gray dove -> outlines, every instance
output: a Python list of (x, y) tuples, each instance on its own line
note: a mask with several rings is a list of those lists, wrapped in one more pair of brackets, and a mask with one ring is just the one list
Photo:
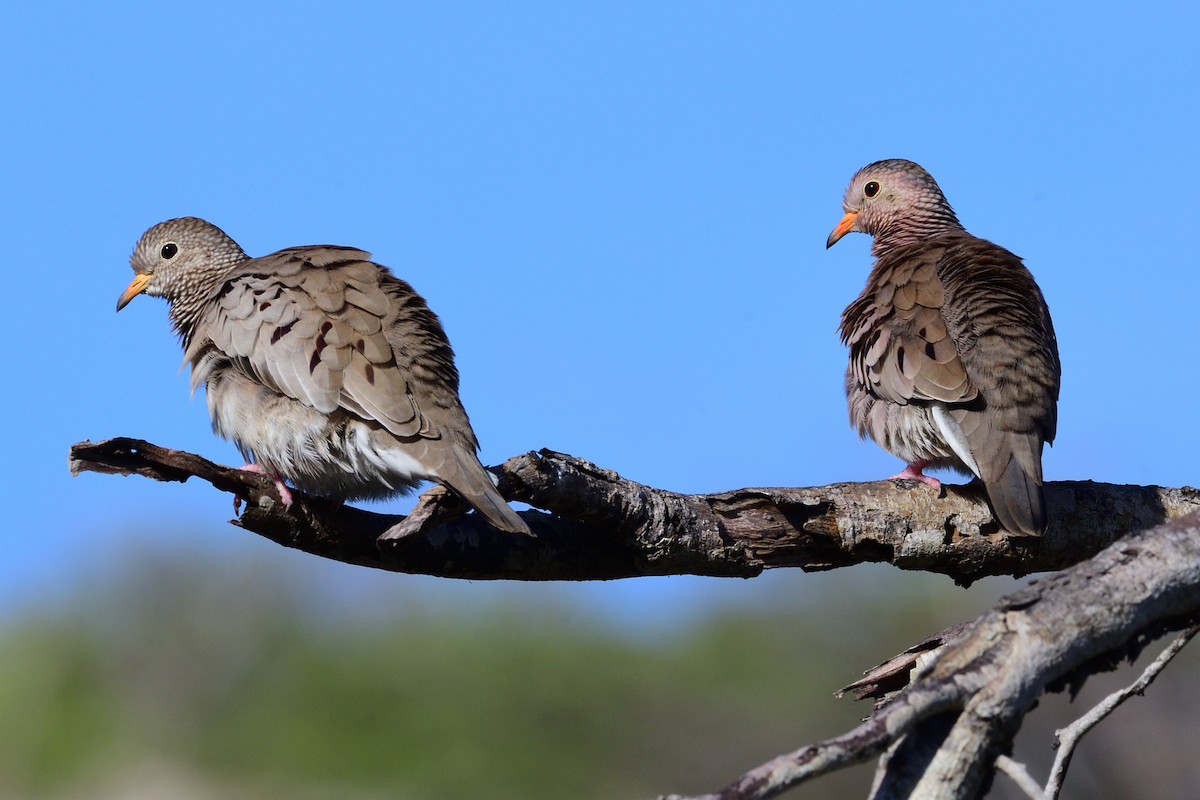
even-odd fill
[(1061, 369), (1050, 313), (1039, 287), (1019, 256), (966, 232), (932, 176), (916, 163), (894, 158), (870, 164), (856, 173), (843, 197), (845, 215), (827, 238), (828, 248), (852, 230), (873, 235), (872, 253), (876, 259), (862, 294), (843, 311), (839, 334), (851, 351), (845, 382), (851, 425), (909, 465), (892, 479), (917, 479), (937, 488), (940, 482), (921, 471), (930, 467), (947, 467), (981, 479), (998, 523), (1011, 533), (1040, 536), (1047, 526), (1041, 461), (1044, 444), (1054, 441)]
[(169, 316), (191, 366), (192, 391), (203, 384), (215, 433), (234, 442), (249, 463), (245, 468), (272, 477), (286, 505), (293, 501), (284, 479), (299, 490), (336, 499), (377, 499), (409, 491), (422, 480), (438, 481), (459, 494), (499, 530), (529, 535), (528, 525), (504, 502), (477, 456), (478, 443), (458, 395), (459, 378), (450, 345), (438, 319), (412, 287), (358, 249), (326, 245), (295, 247), (252, 259), (223, 231), (203, 219), (184, 217), (156, 224), (141, 237), (130, 259), (136, 276), (118, 300), (118, 312), (139, 293), (162, 297), (169, 303)]

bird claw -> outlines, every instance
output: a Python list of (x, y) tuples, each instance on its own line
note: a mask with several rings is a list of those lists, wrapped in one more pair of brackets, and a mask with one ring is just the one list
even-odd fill
[[(285, 508), (290, 508), (294, 502), (294, 497), (291, 492), (280, 477), (269, 473), (260, 464), (250, 463), (238, 468), (239, 470), (262, 475), (272, 480), (273, 484), (276, 489)], [(234, 507), (235, 513), (239, 513), (242, 500), (241, 496), (235, 496), (234, 501)]]
[(928, 462), (919, 462), (910, 463), (899, 473), (888, 477), (887, 480), (914, 480), (925, 484), (941, 494), (942, 490), (942, 484), (939, 479), (923, 474), (923, 469), (927, 466)]

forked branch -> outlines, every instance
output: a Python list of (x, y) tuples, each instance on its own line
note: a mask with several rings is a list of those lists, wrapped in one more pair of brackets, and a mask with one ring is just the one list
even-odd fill
[[(992, 610), (959, 631), (948, 631), (946, 642), (911, 661), (911, 683), (882, 703), (867, 720), (847, 734), (797, 750), (757, 767), (717, 793), (693, 797), (673, 795), (659, 800), (765, 800), (824, 773), (883, 754), (871, 800), (971, 800), (982, 796), (992, 781), (998, 758), (1007, 754), (1021, 721), (1043, 693), (1065, 689), (1076, 691), (1087, 676), (1113, 667), (1122, 658), (1134, 659), (1145, 645), (1168, 631), (1192, 628), (1200, 614), (1200, 511), (1152, 529), (1129, 535), (1091, 559), (1043, 579), (1007, 597)], [(1178, 648), (1172, 646), (1162, 660), (1163, 665)]]
[(848, 733), (779, 757), (702, 800), (765, 800), (807, 780), (858, 761), (881, 756), (873, 798), (976, 798), (986, 790), (1024, 715), (1042, 693), (1076, 685), (1122, 656), (1133, 657), (1147, 642), (1200, 616), (1200, 491), (1075, 482), (1047, 484), (1050, 528), (1041, 539), (1013, 537), (998, 529), (981, 494), (973, 487), (947, 487), (942, 498), (923, 485), (876, 482), (793, 489), (765, 488), (687, 495), (644, 486), (578, 458), (548, 450), (520, 454), (495, 469), (504, 496), (544, 509), (522, 512), (536, 536), (529, 538), (497, 532), (443, 491), (421, 503), (416, 533), (391, 543), (377, 538), (405, 518), (371, 513), (300, 495), (292, 509), (283, 508), (269, 480), (132, 438), (73, 445), (70, 469), (183, 481), (194, 475), (249, 501), (248, 509), (233, 523), (289, 547), (353, 564), (396, 571), (475, 579), (591, 580), (648, 575), (687, 574), (750, 577), (772, 568), (830, 569), (867, 561), (889, 562), (900, 568), (944, 573), (965, 584), (981, 576), (1062, 570), (1005, 599), (973, 623), (943, 632), (848, 687), (858, 695), (886, 698), (866, 721)]
[(591, 580), (651, 575), (690, 574), (749, 578), (771, 568), (831, 569), (869, 561), (946, 574), (963, 584), (988, 575), (1017, 575), (1054, 570), (1088, 557), (1129, 531), (1150, 527), (1200, 508), (1200, 491), (1080, 482), (1051, 483), (1047, 487), (1051, 526), (1042, 539), (1009, 536), (998, 528), (978, 488), (946, 486), (943, 498), (922, 484), (893, 482), (843, 483), (807, 488), (751, 488), (708, 494), (681, 494), (636, 483), (577, 457), (546, 450), (515, 456), (496, 468), (504, 496), (546, 510), (522, 512), (537, 537), (528, 540), (496, 531), (476, 514), (434, 512), (419, 533), (394, 543), (377, 541), (378, 536), (405, 518), (368, 512), (301, 495), (291, 509), (283, 508), (270, 482), (254, 474), (216, 464), (198, 456), (135, 439), (119, 438), (73, 445), (70, 454), (70, 470), (139, 475), (167, 481), (183, 481), (194, 476), (248, 500), (248, 509), (233, 523), (283, 545), (344, 562), (396, 571), (472, 579)]

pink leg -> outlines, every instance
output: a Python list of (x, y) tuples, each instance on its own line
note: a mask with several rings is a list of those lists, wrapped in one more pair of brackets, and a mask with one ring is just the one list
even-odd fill
[[(290, 491), (283, 482), (281, 477), (268, 473), (261, 465), (252, 463), (243, 466), (238, 469), (258, 474), (263, 475), (271, 479), (280, 496), (285, 508), (290, 508), (294, 501), (294, 499)], [(234, 503), (235, 513), (240, 509), (240, 498), (235, 497)]]
[(935, 490), (940, 490), (941, 486), (941, 482), (936, 478), (930, 476), (924, 475), (922, 471), (930, 463), (927, 461), (916, 461), (907, 465), (904, 470), (897, 474), (889, 477), (888, 480), (916, 480), (926, 484)]

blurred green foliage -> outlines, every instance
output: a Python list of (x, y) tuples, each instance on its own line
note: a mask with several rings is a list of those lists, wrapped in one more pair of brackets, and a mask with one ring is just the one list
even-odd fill
[[(991, 597), (891, 571), (841, 574), (841, 592), (785, 596), (635, 632), (586, 612), (568, 590), (552, 587), (485, 604), (405, 604), (403, 597), (376, 598), (370, 608), (334, 607), (307, 578), (266, 565), (151, 558), (96, 580), (61, 604), (18, 615), (0, 634), (0, 798), (411, 798), (415, 800), (550, 798), (649, 798), (663, 792), (712, 792), (748, 768), (797, 746), (849, 730), (870, 708), (832, 695), (859, 672), (947, 623), (971, 616)], [(796, 791), (789, 798), (866, 796), (870, 765)]]

